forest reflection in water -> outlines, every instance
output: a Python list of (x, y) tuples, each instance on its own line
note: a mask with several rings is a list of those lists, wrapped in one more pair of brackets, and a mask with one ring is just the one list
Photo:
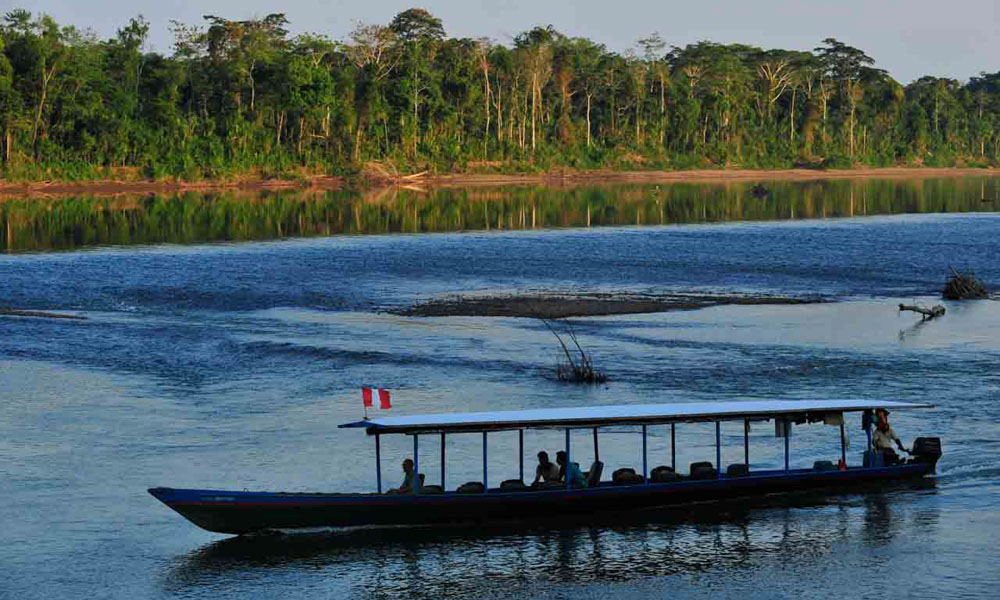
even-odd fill
[(714, 222), (806, 219), (913, 213), (964, 212), (991, 212), (1000, 209), (999, 180), (987, 178), (949, 178), (897, 180), (873, 179), (766, 183), (766, 194), (754, 194), (752, 183), (709, 184), (469, 187), (465, 188), (385, 188), (366, 191), (235, 191), (137, 195), (0, 198), (0, 246), (8, 252), (58, 250), (95, 246), (172, 243), (183, 244), (336, 235), (540, 229), (544, 228), (657, 225)]

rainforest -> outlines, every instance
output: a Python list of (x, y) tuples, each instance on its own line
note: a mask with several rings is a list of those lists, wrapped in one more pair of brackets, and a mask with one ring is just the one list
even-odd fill
[(896, 81), (862, 50), (828, 37), (809, 52), (703, 41), (677, 48), (654, 32), (620, 53), (585, 38), (566, 36), (553, 26), (530, 28), (507, 41), (449, 37), (440, 19), (417, 7), (397, 14), (388, 24), (357, 24), (346, 40), (334, 40), (320, 33), (290, 35), (285, 15), (278, 13), (243, 21), (208, 14), (201, 23), (171, 23), (175, 43), (169, 55), (147, 50), (150, 25), (141, 15), (127, 21), (111, 39), (17, 8), (0, 17), (0, 157), (5, 181), (299, 179), (318, 176), (354, 176), (370, 168), (389, 173), (534, 173), (558, 169), (631, 170), (837, 168), (902, 166), (993, 167), (1000, 157), (1000, 72), (981, 74), (967, 81), (927, 76), (905, 84)]

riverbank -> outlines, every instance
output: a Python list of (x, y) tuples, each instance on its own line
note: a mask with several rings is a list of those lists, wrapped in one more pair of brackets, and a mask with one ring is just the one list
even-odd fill
[(303, 189), (339, 189), (345, 186), (348, 180), (342, 177), (324, 176), (298, 179), (257, 179), (251, 178), (235, 180), (172, 181), (166, 180), (101, 180), (12, 182), (0, 181), (0, 196), (96, 194), (97, 195), (157, 193), (201, 192), (219, 190), (242, 190), (249, 191)]
[(754, 182), (763, 181), (805, 181), (879, 178), (900, 180), (911, 179), (959, 177), (1000, 177), (1000, 168), (941, 168), (919, 167), (887, 167), (879, 168), (831, 169), (783, 169), (775, 170), (753, 169), (707, 169), (668, 171), (610, 171), (606, 170), (578, 171), (567, 169), (557, 170), (542, 174), (462, 174), (438, 176), (427, 180), (439, 186), (451, 185), (456, 186), (524, 184), (597, 183), (641, 183), (648, 184), (689, 182), (694, 183)]
[(914, 179), (968, 177), (1000, 177), (1000, 168), (961, 168), (889, 167), (826, 170), (806, 169), (763, 170), (757, 169), (709, 169), (674, 171), (625, 171), (557, 169), (542, 173), (509, 174), (495, 173), (457, 173), (393, 179), (364, 179), (360, 177), (319, 176), (288, 179), (253, 179), (196, 181), (128, 180), (10, 182), (0, 181), (0, 196), (37, 195), (148, 193), (173, 193), (191, 191), (234, 190), (271, 190), (296, 189), (335, 190), (350, 185), (374, 187), (389, 186), (465, 187), (470, 186), (537, 185), (588, 185), (632, 183), (641, 184), (701, 183), (836, 180), (851, 179)]

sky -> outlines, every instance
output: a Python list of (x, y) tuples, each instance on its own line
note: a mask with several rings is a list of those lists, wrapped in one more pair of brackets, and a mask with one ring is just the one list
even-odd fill
[(516, 34), (538, 25), (551, 24), (565, 35), (587, 37), (619, 53), (633, 46), (636, 40), (657, 31), (669, 45), (681, 46), (702, 40), (808, 51), (830, 36), (863, 50), (904, 85), (926, 74), (963, 80), (979, 73), (1000, 71), (1000, 0), (471, 0), (62, 0), (0, 0), (0, 14), (15, 7), (50, 14), (61, 23), (92, 29), (103, 39), (111, 36), (133, 16), (141, 13), (151, 23), (150, 49), (167, 54), (172, 53), (171, 19), (193, 24), (209, 13), (237, 21), (283, 11), (289, 19), (291, 33), (312, 32), (343, 41), (357, 22), (387, 24), (395, 14), (415, 6), (425, 8), (442, 20), (447, 33), (453, 37), (487, 37), (508, 45)]

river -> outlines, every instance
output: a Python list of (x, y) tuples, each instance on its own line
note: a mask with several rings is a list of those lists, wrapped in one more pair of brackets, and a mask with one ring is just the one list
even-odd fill
[[(86, 320), (0, 317), (0, 499), (0, 598), (393, 597), (591, 598), (632, 595), (655, 597), (996, 597), (1000, 483), (1000, 302), (944, 302), (948, 314), (929, 323), (895, 309), (898, 302), (936, 304), (949, 267), (971, 270), (987, 282), (1000, 282), (1000, 222), (997, 179), (772, 183), (767, 196), (755, 197), (746, 184), (413, 190), (364, 194), (352, 192), (4, 199), (0, 297), (6, 307), (77, 314)], [(361, 417), (361, 385), (391, 388), (395, 414), (668, 401), (869, 397), (934, 403), (935, 408), (891, 415), (906, 444), (919, 435), (941, 435), (944, 451), (936, 478), (926, 486), (733, 506), (664, 511), (637, 519), (571, 525), (358, 531), (237, 540), (199, 530), (145, 493), (152, 486), (342, 491), (374, 488), (374, 448), (364, 435), (335, 426)], [(447, 294), (527, 291), (738, 292), (824, 298), (826, 303), (782, 306), (722, 306), (694, 311), (573, 319), (576, 333), (610, 381), (598, 387), (571, 387), (554, 380), (559, 347), (543, 324), (526, 319), (462, 317), (404, 318), (386, 311)], [(797, 431), (792, 442), (792, 466), (840, 455), (837, 432), (817, 424)], [(678, 464), (714, 459), (714, 429), (700, 425), (678, 426)], [(449, 443), (449, 480), (478, 480), (479, 440), (457, 435)], [(638, 437), (624, 430), (601, 438), (606, 470), (640, 461)], [(517, 435), (491, 436), (491, 479), (517, 476)], [(751, 464), (774, 467), (782, 460), (779, 443), (763, 426), (751, 432)], [(390, 480), (410, 449), (405, 440), (383, 441), (384, 472)], [(724, 464), (742, 460), (742, 427), (723, 428)], [(526, 461), (540, 448), (559, 449), (560, 433), (527, 433)], [(668, 434), (653, 427), (650, 448), (653, 464), (668, 451)], [(865, 434), (851, 421), (849, 462), (858, 462)], [(429, 442), (420, 464), (434, 474), (437, 446)], [(586, 431), (573, 441), (586, 454)]]

